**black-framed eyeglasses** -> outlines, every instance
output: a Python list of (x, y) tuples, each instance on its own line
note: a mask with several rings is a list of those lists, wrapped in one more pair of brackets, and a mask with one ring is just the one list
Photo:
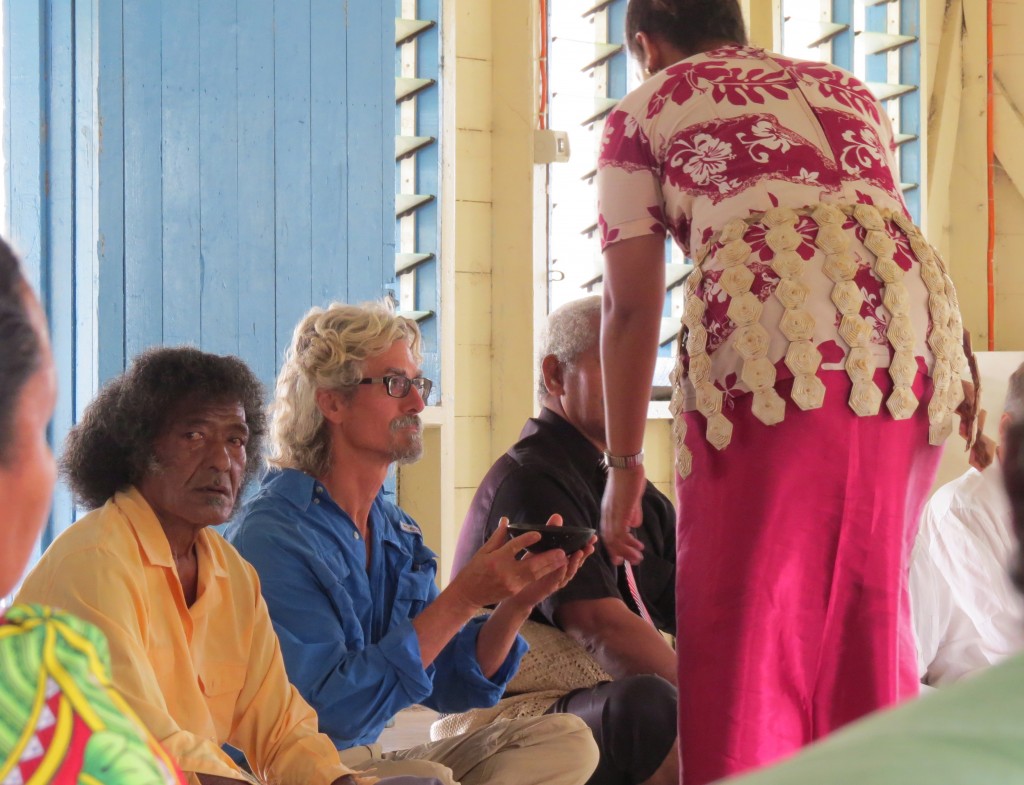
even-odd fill
[(380, 377), (370, 377), (360, 380), (359, 384), (384, 384), (388, 396), (395, 398), (403, 398), (407, 396), (412, 388), (416, 389), (426, 404), (433, 386), (432, 380), (424, 377), (411, 378), (406, 376), (396, 375), (389, 375)]

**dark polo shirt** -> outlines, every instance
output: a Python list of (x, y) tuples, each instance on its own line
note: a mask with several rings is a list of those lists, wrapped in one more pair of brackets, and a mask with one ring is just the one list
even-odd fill
[[(566, 526), (599, 527), (601, 502), (606, 480), (600, 453), (573, 425), (545, 407), (537, 418), (529, 419), (517, 443), (498, 459), (481, 482), (463, 524), (454, 559), (454, 572), (459, 572), (497, 527), (500, 516), (507, 516), (511, 522), (545, 522), (551, 514), (560, 513)], [(658, 629), (675, 634), (675, 511), (670, 501), (649, 482), (642, 500), (643, 524), (633, 532), (645, 546), (643, 562), (634, 569), (641, 597)], [(638, 611), (628, 589), (624, 569), (614, 565), (600, 542), (594, 554), (585, 561), (571, 583), (538, 606), (540, 619), (554, 625), (555, 612), (563, 603), (612, 597), (622, 599), (631, 610)]]

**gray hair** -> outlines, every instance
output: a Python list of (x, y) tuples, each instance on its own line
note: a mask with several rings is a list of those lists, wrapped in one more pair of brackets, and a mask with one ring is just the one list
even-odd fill
[(1004, 412), (1010, 415), (1015, 422), (1024, 420), (1024, 363), (1022, 363), (1014, 372), (1009, 379), (1007, 392), (1004, 407)]
[(602, 304), (601, 295), (592, 295), (569, 302), (549, 314), (546, 325), (540, 336), (536, 360), (538, 377), (537, 396), (538, 403), (543, 406), (549, 394), (544, 382), (542, 365), (545, 357), (553, 355), (563, 367), (571, 367), (579, 356), (599, 342), (600, 330), (593, 327), (595, 319), (600, 323)]
[(421, 361), (419, 328), (414, 321), (397, 314), (388, 302), (372, 302), (359, 305), (335, 303), (326, 308), (313, 307), (297, 325), (276, 385), (275, 398), (270, 407), (271, 423), (271, 450), (267, 463), (278, 468), (295, 468), (318, 477), (329, 469), (330, 447), (324, 418), (316, 402), (316, 389), (325, 388), (351, 394), (362, 378), (365, 361), (386, 351), (398, 340), (407, 340), (416, 363)]

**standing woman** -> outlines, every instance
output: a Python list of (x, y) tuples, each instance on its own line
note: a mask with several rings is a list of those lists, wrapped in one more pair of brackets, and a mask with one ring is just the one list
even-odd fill
[(857, 78), (829, 64), (791, 60), (748, 45), (738, 0), (629, 0), (626, 40), (650, 78), (622, 101), (607, 121), (599, 165), (600, 224), (606, 263), (602, 352), (611, 470), (603, 505), (602, 532), (610, 552), (633, 563), (643, 556), (630, 528), (640, 524), (638, 501), (644, 485), (641, 448), (664, 299), (664, 247), (667, 233), (697, 265), (686, 283), (684, 329), (673, 398), (679, 505), (677, 581), (680, 739), (685, 783), (695, 785), (774, 760), (866, 713), (917, 693), (917, 678), (905, 572), (918, 518), (955, 411), (964, 399), (961, 319), (948, 272), (907, 214), (895, 163), (893, 131), (879, 102)]

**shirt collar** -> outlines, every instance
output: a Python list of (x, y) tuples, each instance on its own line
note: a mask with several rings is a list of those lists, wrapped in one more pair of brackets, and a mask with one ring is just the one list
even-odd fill
[[(317, 488), (322, 487), (318, 480), (310, 475), (298, 469), (287, 468), (283, 469), (269, 469), (261, 484), (262, 489), (273, 493), (285, 499), (299, 509), (305, 511), (309, 508), (317, 494)], [(325, 494), (327, 490), (321, 490), (320, 495)]]
[[(316, 497), (329, 499), (337, 506), (327, 490), (317, 479), (306, 473), (296, 469), (271, 469), (264, 478), (262, 488), (283, 498), (302, 511), (307, 511)], [(397, 510), (396, 506), (388, 503), (385, 490), (381, 488), (378, 492), (373, 503), (372, 520), (386, 519), (400, 526), (401, 521), (397, 519), (393, 510)], [(372, 537), (386, 542), (401, 544), (402, 540), (391, 526), (374, 526)], [(338, 507), (352, 526), (347, 512)]]
[[(541, 430), (547, 430), (554, 436), (573, 464), (590, 469), (601, 464), (602, 453), (571, 423), (547, 407), (542, 407), (540, 414), (528, 421), (520, 437), (522, 439)], [(537, 423), (542, 423), (546, 428), (539, 427)]]
[[(122, 513), (129, 527), (133, 530), (147, 561), (152, 565), (176, 569), (168, 540), (153, 509), (135, 486), (129, 486), (126, 490), (117, 492), (113, 498), (113, 503)], [(207, 559), (215, 576), (226, 577), (228, 573), (219, 550), (211, 546), (209, 539), (212, 535), (205, 527), (200, 533), (197, 542), (197, 548)]]

